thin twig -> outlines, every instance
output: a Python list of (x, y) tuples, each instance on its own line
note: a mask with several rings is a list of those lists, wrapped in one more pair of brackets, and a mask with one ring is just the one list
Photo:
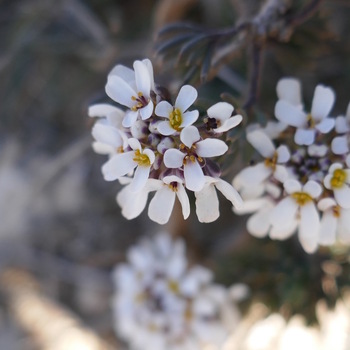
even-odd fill
[(314, 14), (318, 9), (320, 5), (323, 0), (312, 0), (311, 2), (302, 9), (302, 11), (289, 17), (287, 17), (286, 22), (288, 26), (296, 27), (297, 26), (303, 23), (307, 20), (314, 15)]

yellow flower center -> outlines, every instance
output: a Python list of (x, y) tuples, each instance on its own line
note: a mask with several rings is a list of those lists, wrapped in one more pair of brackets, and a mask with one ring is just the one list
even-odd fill
[(134, 153), (134, 157), (133, 160), (138, 163), (139, 166), (142, 166), (149, 167), (151, 164), (149, 157), (145, 154), (141, 153), (140, 150), (136, 150)]
[(343, 186), (347, 179), (347, 175), (345, 171), (342, 169), (336, 169), (333, 174), (333, 176), (330, 182), (332, 188), (336, 188), (337, 189), (343, 187)]
[(133, 101), (137, 103), (133, 106), (131, 108), (132, 111), (136, 111), (141, 108), (145, 107), (148, 103), (147, 99), (145, 97), (142, 93), (143, 92), (138, 92), (137, 98), (136, 96), (132, 96), (131, 99)]
[(276, 168), (277, 160), (278, 156), (277, 152), (274, 152), (274, 154), (272, 158), (266, 158), (264, 162), (264, 163), (266, 167), (271, 167), (273, 170), (273, 172)]
[(175, 294), (178, 294), (180, 290), (179, 285), (177, 281), (170, 280), (169, 282), (168, 280), (168, 286), (169, 290)]
[(315, 128), (316, 123), (311, 114), (308, 114), (307, 117), (307, 126), (312, 129)]
[(170, 113), (169, 118), (169, 120), (171, 127), (177, 131), (180, 131), (181, 128), (180, 127), (182, 123), (183, 120), (181, 111), (177, 108), (176, 108)]
[(170, 182), (172, 183), (168, 184), (168, 187), (174, 192), (178, 192), (178, 183), (176, 182)]
[(341, 206), (337, 205), (332, 208), (332, 209), (334, 217), (339, 218), (341, 216), (340, 207)]
[(312, 197), (308, 194), (304, 192), (295, 192), (291, 194), (291, 197), (301, 206), (302, 206), (311, 201), (312, 201)]

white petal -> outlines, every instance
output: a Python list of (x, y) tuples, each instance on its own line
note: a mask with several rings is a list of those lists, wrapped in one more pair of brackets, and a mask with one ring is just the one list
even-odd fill
[[(145, 207), (147, 202), (149, 191), (145, 190), (142, 190), (137, 193), (132, 193), (127, 185), (118, 193), (117, 197), (117, 201), (122, 209), (122, 214), (126, 219), (130, 220), (135, 218), (141, 214)], [(161, 184), (161, 180), (156, 180), (159, 181)]]
[(92, 147), (95, 153), (100, 154), (106, 155), (110, 154), (114, 154), (115, 152), (115, 147), (108, 145), (105, 143), (97, 142), (93, 142), (92, 145)]
[(189, 199), (187, 193), (185, 189), (182, 185), (178, 185), (178, 189), (176, 193), (179, 200), (181, 204), (182, 208), (182, 212), (184, 219), (187, 219), (190, 214), (190, 204)]
[(216, 188), (231, 202), (234, 207), (241, 208), (243, 205), (243, 201), (241, 197), (237, 191), (228, 183), (225, 181), (221, 179), (217, 179), (217, 181), (215, 184)]
[(348, 187), (343, 187), (340, 189), (333, 189), (335, 199), (340, 206), (345, 209), (350, 209), (350, 188)]
[(276, 166), (275, 170), (273, 174), (274, 178), (278, 180), (279, 182), (283, 183), (288, 179), (289, 175), (288, 171), (286, 167), (281, 165), (276, 165)]
[(142, 120), (146, 120), (146, 119), (150, 118), (153, 112), (153, 103), (151, 99), (148, 104), (144, 107), (139, 110)]
[(310, 145), (314, 143), (315, 137), (315, 130), (313, 129), (304, 129), (298, 128), (296, 131), (294, 138), (295, 143), (299, 145)]
[(172, 135), (177, 132), (176, 131), (176, 130), (172, 128), (169, 122), (170, 121), (160, 121), (157, 127), (159, 133), (165, 136)]
[(149, 159), (151, 165), (153, 164), (155, 160), (155, 156), (154, 152), (150, 149), (144, 149), (143, 152), (143, 154), (147, 155), (147, 156)]
[(319, 131), (324, 134), (329, 133), (333, 128), (335, 124), (335, 122), (334, 118), (324, 118), (320, 123), (316, 124), (315, 128)]
[(286, 225), (282, 227), (272, 227), (270, 231), (269, 236), (272, 239), (281, 240), (285, 240), (289, 238), (295, 231), (297, 227), (298, 223), (298, 221), (299, 220), (295, 219)]
[(228, 149), (228, 147), (224, 141), (216, 139), (207, 138), (207, 139), (200, 141), (196, 143), (196, 148), (197, 146), (196, 152), (199, 156), (204, 157), (213, 157), (223, 155)]
[(284, 145), (282, 145), (278, 147), (276, 151), (277, 151), (277, 156), (278, 154), (277, 161), (279, 163), (286, 163), (290, 158), (290, 153), (288, 147)]
[(349, 147), (347, 139), (347, 136), (338, 136), (340, 137), (336, 137), (332, 140), (332, 144), (331, 145), (333, 153), (339, 155), (345, 154), (349, 152)]
[(256, 186), (260, 184), (269, 177), (272, 173), (272, 168), (268, 167), (262, 162), (252, 166), (248, 167), (244, 169), (239, 173), (240, 181), (243, 186), (251, 187), (252, 186)]
[(202, 170), (200, 166), (197, 161), (193, 162), (192, 161), (188, 161), (184, 166), (184, 173), (186, 188), (187, 188), (192, 191), (200, 191), (203, 187), (205, 183), (205, 178)]
[(335, 99), (335, 94), (333, 90), (331, 88), (320, 85), (318, 85), (315, 90), (313, 99), (312, 104), (311, 113), (312, 117), (318, 120), (324, 119), (324, 118), (328, 116), (333, 106)]
[(287, 101), (293, 105), (297, 106), (301, 106), (302, 105), (301, 96), (301, 85), (299, 81), (299, 80), (292, 78), (283, 78), (278, 81), (277, 88), (276, 87), (278, 97), (279, 99)]
[(138, 139), (134, 138), (129, 138), (131, 139), (128, 139), (129, 146), (135, 151), (137, 150), (141, 151), (142, 149), (141, 145)]
[(255, 130), (247, 134), (247, 139), (252, 146), (265, 158), (271, 158), (274, 154), (275, 150), (275, 146), (271, 140), (263, 131), (259, 130)]
[(198, 94), (196, 89), (193, 87), (189, 85), (185, 85), (180, 89), (179, 93), (175, 102), (175, 107), (180, 109), (183, 113), (184, 112), (194, 103), (197, 98)]
[(243, 118), (241, 115), (236, 115), (224, 121), (221, 126), (213, 130), (216, 133), (220, 133), (225, 132), (235, 127), (240, 124)]
[(173, 209), (175, 198), (175, 194), (168, 186), (164, 185), (161, 189), (157, 191), (155, 195), (152, 199), (149, 205), (148, 212), (149, 218), (159, 224), (163, 224), (167, 223), (170, 217), (171, 213)]
[(280, 122), (276, 122), (268, 121), (264, 129), (264, 131), (271, 139), (275, 139), (279, 137), (279, 136), (288, 126), (287, 124)]
[(162, 101), (157, 104), (155, 109), (155, 113), (157, 116), (164, 117), (168, 119), (171, 112), (173, 111), (173, 106), (168, 102), (166, 101)]
[(275, 109), (275, 115), (278, 120), (288, 125), (290, 125), (296, 127), (302, 127), (305, 125), (306, 121), (306, 114), (299, 108), (283, 100), (279, 100), (276, 104)]
[(96, 104), (88, 107), (88, 115), (91, 117), (105, 117), (109, 114), (115, 111), (121, 111), (120, 109), (112, 105), (106, 103), (102, 103), (100, 104)]
[(325, 211), (337, 205), (336, 201), (332, 198), (326, 197), (328, 198), (324, 198), (320, 200), (319, 200), (317, 205), (319, 210), (324, 211)]
[(213, 185), (206, 185), (201, 191), (195, 192), (196, 202), (196, 213), (199, 221), (203, 223), (207, 223), (215, 221), (220, 215), (219, 208), (219, 201), (217, 196), (216, 191)]
[(151, 88), (154, 92), (155, 89), (154, 84), (154, 78), (153, 67), (152, 63), (149, 59), (145, 59), (141, 61), (143, 62), (143, 64), (147, 67), (149, 76), (150, 78), (151, 84)]
[(320, 224), (319, 239), (318, 243), (321, 245), (330, 245), (334, 244), (336, 239), (337, 219), (333, 214), (332, 210), (327, 210), (323, 215)]
[(243, 201), (243, 206), (239, 208), (233, 208), (234, 212), (237, 214), (241, 215), (245, 214), (252, 213), (259, 210), (263, 210), (264, 207), (273, 207), (273, 205), (271, 201), (265, 197), (261, 198), (254, 199), (248, 200)]
[(134, 177), (130, 185), (130, 191), (133, 192), (137, 192), (139, 191), (145, 186), (149, 176), (150, 171), (150, 167), (140, 166), (138, 166), (135, 171)]
[(167, 168), (180, 168), (183, 164), (183, 160), (185, 156), (185, 154), (180, 151), (176, 149), (169, 149), (165, 152), (164, 157), (164, 163)]
[(183, 144), (184, 143), (187, 147), (191, 147), (193, 144), (194, 143), (200, 140), (200, 135), (198, 129), (194, 126), (188, 126), (181, 131), (180, 138)]
[(183, 114), (183, 118), (182, 122), (180, 126), (182, 128), (192, 125), (198, 118), (199, 114), (198, 110), (194, 110), (192, 111), (188, 111), (184, 113)]
[(338, 220), (338, 236), (342, 243), (349, 244), (350, 242), (350, 210), (341, 210), (341, 215), (339, 219)]
[(303, 187), (303, 191), (307, 192), (312, 198), (316, 198), (320, 196), (322, 192), (322, 188), (320, 184), (315, 181), (311, 180), (310, 179)]
[(107, 95), (115, 101), (121, 104), (130, 108), (134, 105), (134, 101), (132, 100), (132, 96), (137, 96), (136, 92), (131, 88), (129, 84), (127, 84), (124, 80), (117, 76), (114, 76), (114, 75), (109, 77), (105, 88)]
[(234, 108), (232, 105), (226, 102), (219, 102), (211, 106), (207, 111), (207, 113), (210, 118), (216, 118), (214, 119), (219, 120), (222, 122), (230, 118), (233, 112)]
[(102, 166), (102, 171), (105, 181), (114, 181), (120, 177), (125, 175), (131, 171), (135, 168), (137, 164), (133, 160), (134, 156), (134, 152), (133, 151), (129, 152), (121, 153), (115, 155)]
[(287, 193), (290, 194), (296, 192), (300, 192), (302, 189), (302, 187), (299, 181), (293, 179), (289, 179), (284, 182), (284, 187)]
[(110, 72), (107, 77), (114, 76), (112, 75), (117, 76), (124, 80), (125, 82), (129, 83), (135, 80), (135, 74), (133, 70), (123, 65), (116, 65)]
[(350, 131), (350, 127), (349, 122), (347, 118), (343, 116), (338, 116), (335, 120), (335, 129), (337, 133), (346, 133)]
[(329, 173), (332, 174), (333, 174), (336, 169), (342, 169), (343, 167), (343, 165), (341, 163), (337, 162), (333, 163), (329, 168)]
[(252, 236), (259, 238), (265, 237), (269, 231), (270, 225), (269, 215), (272, 208), (271, 206), (267, 206), (250, 217), (247, 222), (247, 229)]
[(313, 202), (311, 202), (302, 206), (300, 210), (299, 238), (301, 244), (304, 249), (307, 253), (313, 253), (317, 249), (318, 241), (318, 237), (320, 221), (318, 212)]
[(282, 228), (289, 226), (295, 219), (298, 208), (298, 206), (296, 202), (291, 198), (287, 197), (283, 199), (272, 209), (270, 216), (270, 223), (274, 226)]
[(147, 67), (142, 61), (135, 61), (133, 65), (135, 73), (135, 79), (138, 92), (142, 92), (144, 96), (148, 98), (150, 94), (151, 84), (151, 82), (148, 68)]
[(134, 111), (128, 110), (130, 111), (127, 111), (124, 118), (122, 122), (122, 124), (125, 128), (129, 128), (130, 127), (135, 123), (137, 119), (139, 114), (138, 111)]
[(114, 147), (116, 148), (122, 146), (123, 142), (122, 138), (119, 132), (116, 128), (107, 125), (99, 124), (95, 124), (92, 130), (92, 136), (98, 141)]

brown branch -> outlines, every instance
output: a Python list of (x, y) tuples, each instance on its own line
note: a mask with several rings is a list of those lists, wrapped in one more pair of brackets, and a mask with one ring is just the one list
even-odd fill
[(290, 16), (286, 18), (286, 22), (288, 26), (293, 27), (295, 27), (303, 23), (315, 14), (315, 13), (319, 8), (320, 5), (323, 0), (313, 0), (303, 8), (302, 11), (296, 14)]

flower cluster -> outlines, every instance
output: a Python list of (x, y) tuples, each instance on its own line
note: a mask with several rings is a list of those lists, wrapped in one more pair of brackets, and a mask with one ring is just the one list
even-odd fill
[[(157, 87), (154, 82), (152, 62), (146, 59), (141, 61), (135, 61), (132, 69), (118, 64), (109, 74), (106, 89), (107, 96), (128, 109), (124, 110), (109, 104), (98, 104), (90, 107), (89, 112), (90, 117), (100, 117), (93, 127), (92, 134), (95, 140), (93, 147), (96, 152), (109, 155), (109, 160), (101, 167), (105, 181), (119, 180), (125, 186), (117, 196), (117, 201), (121, 207), (123, 215), (129, 219), (135, 218), (144, 210), (150, 192), (155, 192), (148, 209), (148, 215), (155, 223), (164, 224), (169, 220), (176, 196), (180, 202), (184, 219), (190, 215), (190, 206), (187, 190), (194, 192), (196, 199), (196, 211), (200, 222), (211, 222), (219, 217), (218, 200), (215, 188), (237, 207), (242, 206), (242, 199), (238, 193), (231, 185), (220, 178), (220, 167), (210, 158), (220, 156), (226, 153), (228, 147), (222, 139), (225, 132), (237, 126), (242, 120), (242, 115), (233, 115), (234, 108), (226, 102), (219, 102), (208, 109), (206, 115), (199, 119), (199, 111), (191, 108), (197, 97), (197, 92), (194, 87), (187, 85), (181, 87), (173, 104), (166, 89)], [(193, 125), (199, 120), (198, 127)]]
[(116, 291), (113, 300), (116, 333), (128, 343), (131, 349), (174, 350), (188, 349), (197, 350), (202, 349), (206, 346), (219, 347), (228, 335), (228, 331), (236, 325), (240, 317), (235, 305), (230, 301), (228, 290), (223, 287), (212, 283), (212, 273), (204, 267), (198, 265), (189, 267), (186, 259), (184, 242), (179, 239), (173, 241), (167, 233), (157, 234), (153, 239), (145, 239), (130, 249), (127, 254), (128, 262), (117, 266), (114, 271), (114, 280)]
[(344, 243), (350, 243), (350, 157), (349, 153), (350, 131), (350, 106), (345, 115), (335, 118), (330, 115), (335, 99), (335, 94), (331, 88), (318, 85), (315, 90), (310, 113), (305, 111), (301, 97), (301, 87), (299, 81), (291, 78), (286, 78), (279, 81), (277, 87), (278, 100), (275, 107), (276, 122), (269, 122), (264, 128), (253, 124), (247, 129), (247, 140), (258, 152), (263, 157), (261, 161), (242, 170), (232, 181), (245, 200), (243, 207), (234, 211), (239, 214), (254, 213), (247, 221), (247, 230), (256, 237), (263, 237), (267, 235), (275, 239), (286, 239), (298, 230), (299, 240), (305, 251), (311, 253), (315, 251), (318, 245), (331, 245), (338, 239)]

